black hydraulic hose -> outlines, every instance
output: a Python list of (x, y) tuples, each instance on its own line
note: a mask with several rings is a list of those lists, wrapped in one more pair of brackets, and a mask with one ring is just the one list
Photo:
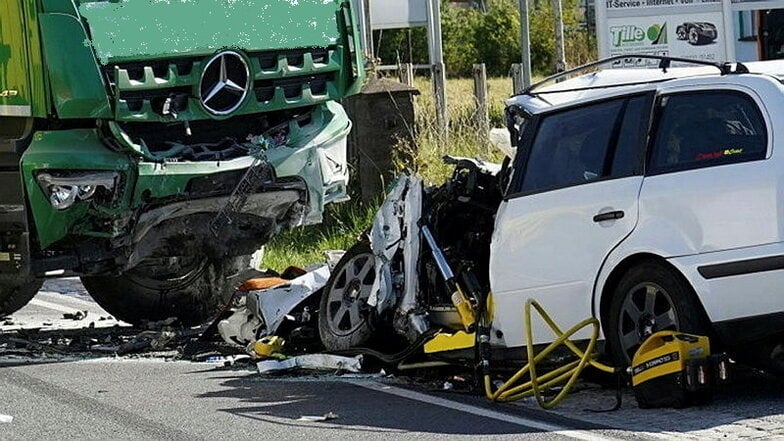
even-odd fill
[(386, 364), (394, 365), (400, 362), (411, 356), (425, 344), (429, 340), (435, 336), (440, 331), (437, 329), (430, 329), (421, 335), (410, 345), (398, 353), (392, 354), (387, 354), (373, 349), (360, 347), (337, 351), (332, 351), (333, 354), (338, 355), (352, 356), (359, 355), (370, 356)]

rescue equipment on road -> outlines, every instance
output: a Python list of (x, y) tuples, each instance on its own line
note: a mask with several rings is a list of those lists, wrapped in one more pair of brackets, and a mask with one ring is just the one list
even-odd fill
[(705, 404), (711, 400), (713, 386), (727, 383), (729, 379), (729, 357), (725, 354), (711, 355), (708, 337), (670, 331), (660, 331), (647, 338), (634, 355), (630, 370), (633, 389), (638, 404), (641, 408), (664, 407), (684, 407), (694, 404)]

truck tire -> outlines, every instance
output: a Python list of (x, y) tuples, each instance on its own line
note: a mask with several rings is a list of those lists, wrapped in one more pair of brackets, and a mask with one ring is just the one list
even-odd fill
[(666, 265), (653, 261), (647, 261), (631, 268), (624, 275), (615, 288), (605, 323), (605, 334), (610, 355), (617, 366), (629, 366), (636, 350), (650, 334), (663, 330), (671, 330), (700, 335), (709, 335), (710, 326), (703, 309), (691, 287), (678, 273)]
[(375, 258), (368, 242), (361, 241), (348, 250), (335, 267), (323, 290), (318, 316), (319, 332), (321, 340), (328, 351), (339, 351), (364, 345), (370, 341), (374, 335), (374, 321), (366, 303), (376, 277)]
[(0, 318), (15, 312), (25, 306), (36, 294), (42, 286), (43, 279), (26, 279), (20, 280), (16, 277), (12, 278), (0, 278)]
[(138, 266), (118, 276), (83, 276), (81, 280), (88, 292), (98, 304), (117, 319), (137, 325), (145, 321), (156, 321), (176, 317), (181, 325), (195, 325), (203, 323), (210, 319), (224, 307), (231, 297), (235, 287), (243, 281), (232, 278), (248, 266), (248, 256), (232, 257), (216, 260), (201, 256), (199, 257), (181, 257), (162, 259), (149, 259)]

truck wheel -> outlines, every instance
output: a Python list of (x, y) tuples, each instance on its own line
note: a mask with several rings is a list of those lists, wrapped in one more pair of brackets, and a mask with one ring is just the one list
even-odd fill
[(99, 305), (116, 318), (134, 324), (139, 324), (144, 321), (156, 321), (176, 317), (182, 325), (192, 325), (204, 323), (222, 309), (241, 280), (230, 279), (246, 266), (249, 259), (245, 256), (213, 260), (203, 256), (198, 257), (176, 257), (149, 259), (138, 266), (118, 276), (83, 276), (81, 279), (88, 292)]
[(322, 342), (327, 350), (333, 351), (342, 350), (362, 345), (368, 342), (373, 335), (374, 328), (371, 315), (367, 305), (367, 300), (370, 295), (376, 276), (375, 259), (368, 242), (362, 241), (348, 250), (336, 266), (323, 290), (319, 311), (319, 331)]
[(689, 284), (676, 272), (663, 264), (651, 261), (631, 268), (620, 280), (614, 291), (605, 325), (605, 334), (610, 355), (618, 366), (629, 366), (636, 351), (645, 339), (655, 332), (663, 330), (673, 330), (706, 336), (710, 329), (701, 306)]
[(13, 313), (25, 306), (36, 294), (42, 286), (43, 279), (23, 279), (15, 278), (0, 278), (0, 317)]

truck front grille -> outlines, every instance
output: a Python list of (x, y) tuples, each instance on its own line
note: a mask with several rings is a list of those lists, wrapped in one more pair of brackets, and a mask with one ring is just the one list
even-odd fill
[[(249, 98), (234, 114), (247, 114), (306, 106), (341, 97), (341, 68), (344, 59), (343, 48), (339, 46), (272, 51), (246, 52), (252, 74), (253, 88)], [(175, 59), (117, 63), (104, 66), (103, 71), (115, 100), (115, 115), (118, 120), (171, 122), (176, 118), (171, 114), (164, 114), (164, 103), (169, 98), (177, 98), (185, 104), (176, 110), (178, 120), (208, 119), (212, 117), (200, 104), (198, 93), (202, 65), (210, 56), (198, 57), (186, 57)]]

